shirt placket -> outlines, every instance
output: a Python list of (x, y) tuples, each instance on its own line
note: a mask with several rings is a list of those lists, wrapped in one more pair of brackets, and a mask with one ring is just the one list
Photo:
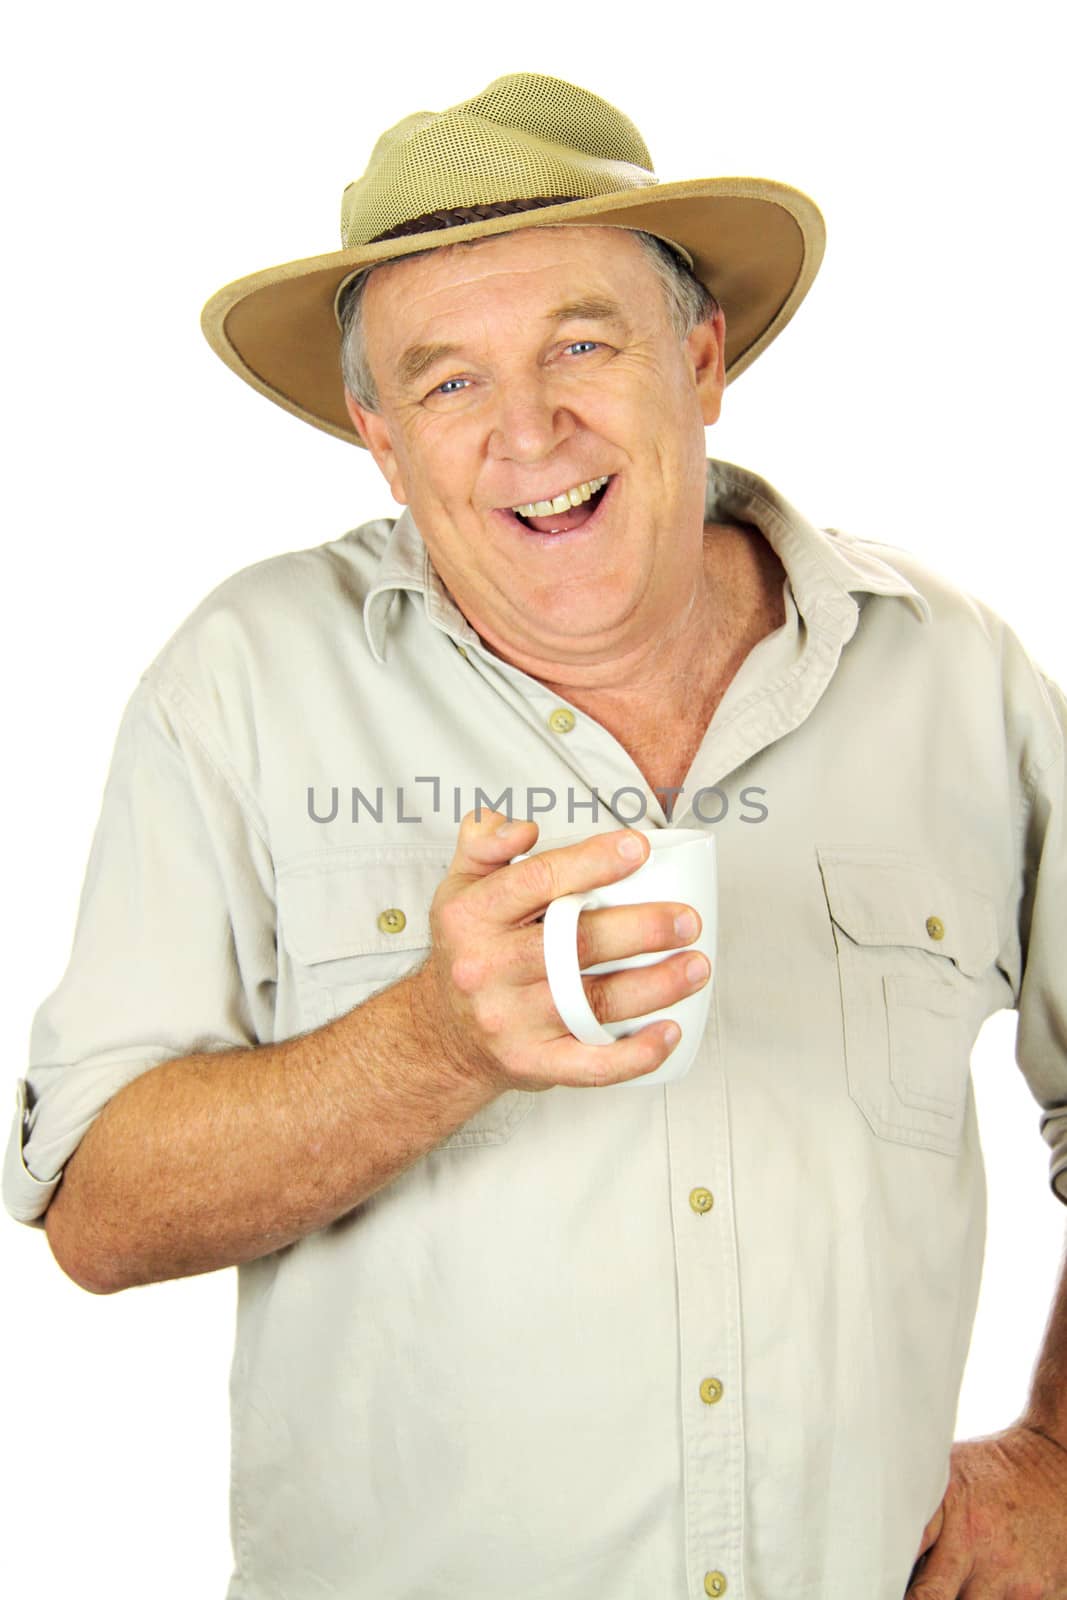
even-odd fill
[[(745, 1460), (739, 1254), (735, 1214), (727, 1064), (723, 1053), (716, 992), (713, 988), (707, 1030), (693, 1068), (680, 1082), (665, 1086), (667, 1164), (676, 1273), (687, 1600), (744, 1596)], [(850, 597), (838, 593), (821, 595), (811, 604), (804, 650), (781, 672), (786, 656), (769, 655), (766, 693), (746, 697), (725, 725), (710, 727), (686, 780), (691, 786), (687, 803), (677, 802), (676, 825), (700, 825), (692, 810), (692, 792), (722, 783), (737, 767), (806, 719), (832, 677), (842, 649), (856, 628), (857, 609)], [(637, 825), (668, 826), (665, 814), (633, 759), (607, 730), (521, 672), (469, 642), (456, 647), (592, 794), (613, 785), (612, 794), (629, 786), (647, 796), (647, 814)], [(596, 828), (592, 812), (582, 812), (567, 826)]]
[[(576, 780), (568, 796), (556, 795), (551, 785), (546, 785), (557, 801), (552, 810), (531, 816), (550, 833), (593, 831), (619, 826), (666, 827), (668, 821), (659, 797), (651, 791), (638, 766), (610, 732), (571, 703), (547, 691), (540, 683), (469, 643), (456, 645), (468, 662), (525, 723), (555, 763), (562, 762)], [(536, 760), (524, 756), (522, 761), (536, 773)]]
[[(744, 1568), (745, 1465), (740, 1280), (730, 1128), (729, 1071), (719, 1024), (718, 991), (714, 990), (699, 1070), (666, 1090), (672, 1211), (678, 1282), (682, 1428), (685, 1469), (687, 1564), (690, 1598), (745, 1594)], [(769, 654), (766, 693), (745, 698), (728, 722), (710, 729), (690, 772), (695, 792), (721, 784), (731, 773), (805, 720), (830, 682), (842, 650), (856, 628), (857, 608), (848, 596), (824, 596), (811, 607), (805, 648), (796, 662)], [(690, 820), (691, 805), (678, 820)], [(784, 677), (775, 668), (786, 661)]]
[[(709, 1025), (696, 1063), (684, 1080), (665, 1089), (668, 1118), (667, 1157), (677, 1282), (687, 1581), (690, 1599), (745, 1594), (742, 1569), (744, 1474), (739, 1290), (727, 1106), (713, 991)], [(647, 815), (635, 825), (667, 826), (659, 798), (650, 793), (638, 766), (606, 729), (520, 674), (504, 671), (467, 644), (462, 652), (588, 789), (626, 803), (639, 793), (647, 798)], [(580, 832), (586, 817), (591, 829), (598, 825), (590, 812), (580, 812), (570, 825)], [(619, 823), (636, 819), (616, 814)]]
[(744, 1533), (744, 1432), (738, 1260), (734, 1213), (728, 1102), (720, 1048), (717, 1005), (713, 989), (709, 1021), (699, 1057), (687, 1077), (665, 1088), (671, 1213), (677, 1277), (681, 1427), (684, 1470), (686, 1564), (689, 1598), (745, 1594), (742, 1556)]

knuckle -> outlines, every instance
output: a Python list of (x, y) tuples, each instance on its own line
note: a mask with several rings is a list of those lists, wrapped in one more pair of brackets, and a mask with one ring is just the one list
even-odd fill
[(520, 978), (526, 975), (543, 975), (545, 970), (544, 940), (543, 921), (539, 919), (524, 925), (509, 944), (510, 955), (509, 968)]
[(547, 905), (550, 900), (557, 898), (561, 891), (558, 885), (558, 877), (547, 854), (529, 856), (525, 861), (519, 864), (531, 893), (535, 895), (539, 903)]
[(461, 993), (468, 997), (476, 994), (484, 982), (486, 974), (486, 963), (476, 952), (464, 951), (452, 958), (449, 968), (449, 973), (452, 984)]
[(605, 1051), (599, 1048), (592, 1051), (586, 1082), (589, 1087), (598, 1087), (607, 1086), (616, 1081), (604, 1057)]
[(939, 1575), (928, 1577), (920, 1577), (912, 1587), (907, 1591), (906, 1600), (957, 1600), (958, 1584), (956, 1580), (951, 1581)]
[(675, 912), (668, 905), (660, 909), (652, 910), (642, 913), (640, 928), (640, 935), (643, 949), (666, 949), (678, 943), (678, 936), (675, 931)]
[(509, 1021), (507, 1011), (498, 1003), (484, 998), (475, 1008), (476, 1021), (482, 1034), (489, 1039), (496, 1039), (505, 1033)]
[(595, 980), (589, 980), (584, 984), (589, 1005), (597, 1021), (602, 1024), (612, 1019), (612, 1010), (608, 993), (604, 984)]
[(597, 943), (595, 926), (591, 921), (587, 912), (582, 912), (578, 919), (576, 930), (578, 964), (580, 969), (596, 963), (597, 956)]

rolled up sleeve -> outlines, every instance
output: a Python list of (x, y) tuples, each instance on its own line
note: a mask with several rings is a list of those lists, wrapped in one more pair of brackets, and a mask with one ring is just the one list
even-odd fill
[(1047, 698), (1043, 720), (1048, 732), (1046, 754), (1025, 773), (1027, 804), (1022, 826), (1021, 849), (1023, 891), (1019, 909), (1019, 937), (1024, 962), (1017, 1004), (1016, 1060), (1041, 1110), (1040, 1131), (1051, 1149), (1050, 1182), (1054, 1194), (1067, 1205), (1067, 699), (1056, 683), (1041, 675), (1041, 683)]
[(59, 985), (39, 1006), (31, 1026), (28, 1069), (16, 1082), (15, 1109), (3, 1170), (3, 1203), (14, 1220), (43, 1228), (45, 1212), (61, 1180), (64, 1165), (107, 1102), (132, 1079), (169, 1058), (261, 1044), (273, 1040), (276, 940), (273, 867), (264, 827), (247, 795), (242, 793), (180, 682), (154, 666), (141, 678), (122, 714), (86, 868), (69, 962)]

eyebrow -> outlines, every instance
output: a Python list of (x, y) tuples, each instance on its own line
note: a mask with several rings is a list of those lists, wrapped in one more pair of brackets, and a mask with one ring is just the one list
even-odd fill
[[(574, 320), (597, 321), (614, 323), (626, 332), (630, 333), (630, 326), (621, 304), (607, 297), (590, 295), (566, 302), (546, 313), (544, 321), (553, 326)], [(405, 350), (396, 365), (397, 380), (402, 389), (410, 389), (439, 361), (462, 354), (463, 347), (453, 343), (415, 344)]]

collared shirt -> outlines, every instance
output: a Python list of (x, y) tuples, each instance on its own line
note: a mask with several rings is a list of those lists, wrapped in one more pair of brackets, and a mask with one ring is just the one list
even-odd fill
[(68, 971), (37, 1011), (5, 1164), (3, 1199), (13, 1217), (39, 1227), (65, 1162), (108, 1099), (138, 1074), (177, 1055), (270, 1043), (323, 1025), (421, 964), (429, 947), (428, 904), (452, 857), (459, 818), (479, 801), (541, 821), (542, 839), (621, 824), (714, 828), (720, 872), (719, 942), (708, 1026), (690, 1073), (676, 1084), (504, 1093), (368, 1201), (286, 1248), (241, 1265), (232, 1378), (232, 1600), (298, 1597), (572, 1600), (724, 1595), (736, 1600), (901, 1600), (925, 1522), (943, 1494), (983, 1255), (986, 1194), (968, 1057), (984, 1018), (1018, 1008), (1018, 1062), (1040, 1110), (1054, 1194), (1067, 1204), (1067, 883), (1063, 698), (996, 615), (899, 549), (816, 529), (754, 473), (709, 460), (705, 519), (756, 525), (784, 563), (786, 623), (754, 647), (714, 714), (670, 815), (624, 747), (590, 716), (485, 647), (436, 575), (410, 512), (244, 569), (214, 590), (165, 644), (126, 704), (93, 841)]

